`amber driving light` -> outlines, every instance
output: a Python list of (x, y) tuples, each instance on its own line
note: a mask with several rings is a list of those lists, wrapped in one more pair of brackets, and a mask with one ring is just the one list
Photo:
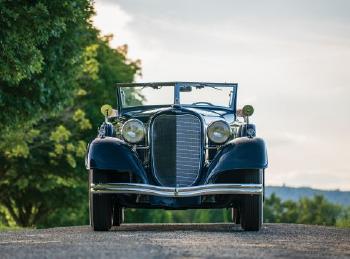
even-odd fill
[(122, 127), (122, 135), (125, 141), (126, 141), (133, 144), (140, 142), (144, 138), (145, 134), (145, 128), (143, 124), (140, 120), (134, 119), (132, 119), (125, 122)]
[(230, 126), (224, 121), (215, 121), (208, 126), (207, 133), (209, 139), (213, 142), (217, 144), (221, 144), (226, 142), (229, 138), (231, 134)]

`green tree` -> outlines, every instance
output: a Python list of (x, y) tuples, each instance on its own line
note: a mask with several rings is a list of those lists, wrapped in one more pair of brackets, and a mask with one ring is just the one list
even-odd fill
[(265, 198), (264, 205), (264, 221), (268, 223), (271, 222), (277, 223), (281, 222), (281, 215), (283, 210), (282, 206), (282, 202), (280, 198), (275, 195), (277, 194), (273, 193), (269, 198)]
[(342, 210), (341, 206), (333, 204), (327, 201), (324, 197), (316, 194), (313, 198), (303, 198), (299, 200), (299, 203), (296, 209), (298, 210), (298, 217), (296, 223), (308, 224), (327, 225), (335, 225), (338, 218)]
[[(41, 118), (43, 113), (50, 113), (59, 111), (72, 101), (71, 95), (77, 86), (77, 77), (81, 70), (82, 54), (87, 44), (91, 25), (89, 20), (93, 12), (92, 2), (88, 0), (65, 1), (57, 0), (40, 0), (36, 1), (16, 0), (0, 0), (0, 107), (1, 111), (0, 120), (2, 126), (0, 131), (9, 126), (13, 132)], [(1, 131), (1, 143), (11, 143)]]
[(278, 223), (291, 223), (310, 224), (323, 225), (336, 226), (334, 225), (343, 226), (347, 226), (350, 216), (349, 209), (342, 207), (339, 205), (330, 203), (322, 196), (317, 195), (311, 198), (305, 197), (296, 202), (289, 200), (283, 202), (273, 193), (269, 198), (265, 199), (264, 208), (264, 218), (265, 222)]
[(350, 207), (346, 207), (348, 208), (344, 208), (339, 218), (337, 218), (336, 225), (338, 227), (345, 227), (350, 228)]
[[(97, 33), (95, 40), (86, 48), (82, 56), (83, 64), (76, 82), (79, 87), (75, 90), (72, 105), (68, 106), (59, 113), (54, 113), (49, 116), (45, 116), (34, 124), (33, 129), (29, 126), (14, 134), (13, 138), (20, 137), (21, 141), (17, 140), (17, 145), (5, 147), (0, 155), (2, 177), (0, 179), (0, 201), (16, 224), (22, 226), (50, 226), (80, 224), (86, 224), (88, 219), (87, 206), (87, 175), (84, 165), (84, 158), (87, 143), (96, 135), (96, 128), (104, 120), (99, 112), (101, 104), (115, 102), (115, 82), (131, 82), (140, 69), (138, 61), (129, 60), (124, 52), (119, 49), (113, 49), (108, 45), (111, 37), (99, 38)], [(11, 137), (11, 130), (7, 135)]]
[[(51, 197), (45, 197), (43, 201), (36, 203), (37, 190), (40, 189), (44, 192), (52, 186), (44, 186), (39, 180), (44, 177), (47, 181), (60, 181), (48, 170), (42, 175), (38, 174), (49, 162), (47, 158), (49, 142), (58, 150), (60, 147), (58, 141), (54, 140), (53, 131), (65, 130), (52, 124), (52, 116), (59, 113), (67, 105), (72, 103), (71, 96), (78, 84), (77, 79), (81, 73), (83, 61), (82, 55), (89, 41), (96, 33), (92, 29), (89, 19), (93, 13), (92, 2), (88, 0), (66, 1), (50, 0), (28, 1), (18, 1), (0, 0), (0, 107), (1, 111), (0, 120), (0, 185), (2, 186), (0, 204), (1, 219), (9, 224), (15, 222), (20, 225), (29, 225), (39, 220), (40, 215), (47, 210), (43, 204)], [(67, 155), (66, 160), (72, 162), (71, 156), (77, 152), (71, 152)]]

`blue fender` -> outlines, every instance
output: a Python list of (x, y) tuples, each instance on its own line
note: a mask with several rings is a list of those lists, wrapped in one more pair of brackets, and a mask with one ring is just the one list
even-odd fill
[(148, 183), (147, 177), (143, 167), (135, 151), (132, 150), (128, 144), (121, 140), (117, 138), (111, 137), (95, 138), (89, 146), (88, 153), (86, 159), (86, 165), (87, 169), (93, 169), (110, 170), (122, 172), (130, 172), (139, 177), (142, 183)]
[(209, 165), (208, 170), (208, 176), (206, 182), (208, 182), (222, 172), (241, 169), (265, 169), (268, 164), (267, 152), (266, 147), (264, 140), (260, 138), (255, 138), (241, 137), (230, 141), (219, 150)]

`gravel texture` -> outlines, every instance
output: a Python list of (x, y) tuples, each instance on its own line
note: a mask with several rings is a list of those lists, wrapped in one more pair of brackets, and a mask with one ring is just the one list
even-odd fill
[(350, 229), (341, 229), (328, 227), (286, 224), (265, 224), (260, 232), (243, 232), (237, 225), (229, 224), (124, 224), (122, 227), (114, 228), (108, 232), (93, 232), (88, 226), (56, 228), (37, 230), (21, 230), (0, 232), (0, 258), (140, 258), (230, 258), (234, 257), (241, 258), (350, 258)]

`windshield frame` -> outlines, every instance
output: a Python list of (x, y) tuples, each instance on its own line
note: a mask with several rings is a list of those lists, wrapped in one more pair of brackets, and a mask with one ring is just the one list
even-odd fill
[[(136, 109), (142, 107), (165, 107), (173, 105), (178, 105), (183, 107), (187, 107), (208, 108), (206, 109), (215, 108), (222, 109), (231, 111), (236, 112), (237, 91), (238, 83), (218, 83), (196, 82), (155, 82), (153, 83), (118, 83), (116, 88), (117, 92), (117, 105), (119, 114), (122, 114), (123, 110)], [(143, 105), (127, 107), (123, 107), (122, 102), (121, 92), (120, 88), (127, 87), (151, 87), (155, 88), (160, 86), (163, 87), (174, 87), (174, 96), (173, 103), (168, 105)], [(201, 105), (181, 104), (181, 93), (180, 89), (187, 86), (196, 87), (228, 87), (232, 88), (232, 93), (230, 97), (230, 106), (221, 106), (215, 105), (211, 106), (205, 105)]]

